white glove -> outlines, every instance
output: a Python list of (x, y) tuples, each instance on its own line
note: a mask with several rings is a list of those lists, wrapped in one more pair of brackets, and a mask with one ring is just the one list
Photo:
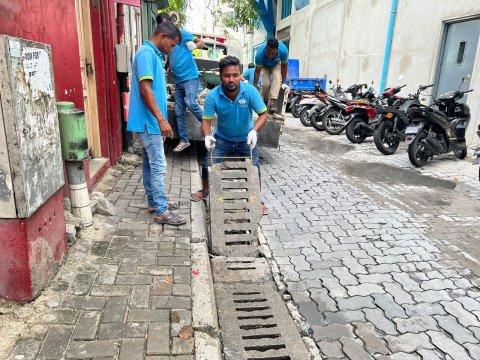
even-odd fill
[(205, 142), (205, 146), (208, 151), (210, 151), (214, 149), (215, 148), (215, 144), (216, 140), (213, 135), (207, 135), (204, 140)]
[(281, 88), (285, 90), (288, 89), (289, 89), (289, 86), (287, 84), (283, 84), (282, 83)]
[(196, 49), (197, 47), (197, 45), (192, 41), (188, 41), (186, 44), (187, 47), (189, 51), (192, 51)]
[(252, 149), (256, 146), (257, 140), (257, 133), (255, 130), (251, 130), (248, 134), (247, 140), (247, 144), (249, 144), (251, 149)]

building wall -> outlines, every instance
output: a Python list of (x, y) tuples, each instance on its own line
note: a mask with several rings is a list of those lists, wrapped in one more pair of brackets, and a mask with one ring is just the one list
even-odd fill
[(57, 100), (74, 102), (77, 107), (83, 108), (83, 101), (78, 44), (75, 4), (74, 0), (59, 0), (43, 2), (27, 0), (0, 0), (0, 33), (39, 42), (50, 44), (52, 48), (52, 56), (56, 95)]
[[(310, 5), (298, 11), (292, 10), (292, 15), (277, 22), (277, 33), (290, 30), (290, 57), (300, 59), (300, 77), (322, 77), (325, 73), (330, 80), (338, 79), (345, 86), (358, 82), (372, 83), (377, 90), (380, 84), (387, 31), (389, 21), (391, 1), (381, 0), (310, 0)], [(407, 94), (416, 90), (419, 85), (434, 82), (437, 69), (437, 64), (443, 37), (444, 23), (450, 21), (476, 15), (480, 16), (480, 2), (476, 0), (463, 0), (459, 2), (448, 0), (399, 0), (398, 5), (387, 82), (387, 86), (397, 83), (400, 75), (405, 76), (402, 82), (408, 85), (401, 93)], [(473, 130), (480, 121), (480, 67), (473, 70), (470, 88), (479, 89), (468, 97), (468, 102), (472, 111), (472, 118), (467, 135), (467, 143), (478, 142)], [(277, 1), (277, 15), (281, 8), (282, 0)], [(480, 59), (477, 55), (477, 65)]]

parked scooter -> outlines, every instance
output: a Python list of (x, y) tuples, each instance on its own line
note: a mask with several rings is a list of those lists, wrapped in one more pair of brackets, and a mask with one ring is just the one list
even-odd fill
[[(457, 90), (445, 93), (439, 96), (432, 106), (419, 105), (410, 108), (408, 115), (413, 119), (411, 125), (405, 130), (409, 158), (412, 164), (418, 167), (424, 166), (428, 159), (436, 155), (444, 154), (453, 151), (456, 157), (463, 160), (467, 155), (467, 150), (465, 138), (466, 128), (470, 120), (470, 108), (465, 104), (458, 102), (464, 95), (474, 90), (461, 91), (463, 90)], [(461, 87), (466, 78), (463, 78), (459, 88)], [(435, 105), (438, 109), (433, 108)]]
[(322, 90), (321, 85), (321, 84), (317, 82), (313, 90), (292, 90), (289, 95), (288, 101), (288, 105), (292, 115), (297, 118), (301, 117), (300, 116), (300, 111), (299, 105), (300, 101), (305, 97), (314, 97), (318, 92)]
[[(475, 151), (473, 156), (474, 160), (473, 164), (480, 165), (480, 145)], [(479, 138), (480, 136), (480, 124), (479, 124), (476, 132), (478, 136)], [(479, 182), (480, 180), (480, 166), (479, 168)]]
[(314, 95), (304, 96), (300, 102), (297, 109), (300, 115), (299, 117), (301, 122), (304, 126), (311, 126), (311, 112), (309, 112), (312, 108), (316, 109), (320, 104), (323, 104), (322, 100), (325, 96), (325, 91), (321, 87), (319, 83), (315, 87), (315, 91)]
[(395, 153), (401, 141), (405, 141), (405, 131), (410, 123), (410, 119), (407, 114), (407, 113), (411, 106), (420, 105), (419, 97), (421, 92), (433, 86), (433, 84), (429, 85), (424, 85), (420, 86), (415, 94), (410, 94), (407, 98), (400, 101), (396, 101), (392, 106), (379, 106), (376, 108), (380, 121), (374, 132), (374, 141), (377, 148), (380, 152), (386, 155), (391, 155)]

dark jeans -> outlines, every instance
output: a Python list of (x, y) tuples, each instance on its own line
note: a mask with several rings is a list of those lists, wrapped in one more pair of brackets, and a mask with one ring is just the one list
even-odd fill
[(200, 83), (199, 77), (195, 79), (188, 80), (175, 84), (175, 114), (177, 125), (178, 134), (181, 142), (189, 143), (189, 138), (187, 132), (186, 109), (187, 108), (191, 111), (198, 121), (202, 122), (203, 111), (197, 102), (197, 99)]

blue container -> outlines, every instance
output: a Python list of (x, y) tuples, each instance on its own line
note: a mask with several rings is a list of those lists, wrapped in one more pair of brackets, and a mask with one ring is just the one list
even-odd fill
[(298, 78), (299, 76), (299, 59), (290, 59), (292, 58), (288, 59), (287, 78)]
[(316, 84), (319, 83), (323, 90), (325, 90), (326, 86), (326, 78), (290, 78), (290, 89), (293, 90), (314, 90)]

